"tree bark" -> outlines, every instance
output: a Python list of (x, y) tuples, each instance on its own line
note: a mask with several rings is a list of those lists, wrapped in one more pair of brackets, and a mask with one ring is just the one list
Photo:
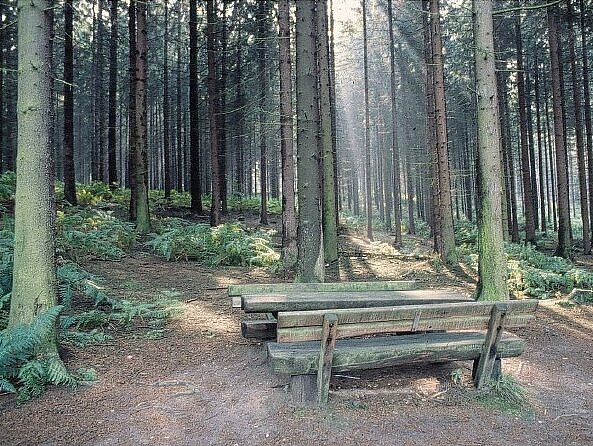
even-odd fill
[(370, 131), (369, 89), (368, 61), (367, 12), (367, 0), (362, 0), (363, 28), (363, 40), (364, 50), (363, 48), (364, 80), (365, 124), (365, 185), (366, 205), (367, 227), (367, 237), (371, 242), (373, 239), (373, 227), (372, 222), (373, 218), (372, 195), (371, 162)]
[[(55, 212), (53, 148), (53, 77), (52, 63), (53, 19), (53, 2), (49, 0), (18, 0), (18, 114), (17, 183), (15, 197), (15, 224), (13, 282), (9, 321), (9, 326), (29, 323), (37, 316), (57, 304), (57, 284), (55, 254)], [(54, 332), (45, 342), (42, 352), (57, 356), (56, 338)]]
[[(583, 121), (581, 100), (580, 93), (580, 81), (579, 83), (576, 59), (574, 21), (574, 10), (572, 0), (567, 0), (568, 6), (568, 36), (569, 60), (571, 72), (574, 120), (574, 127), (576, 139), (576, 144), (577, 160), (580, 197), (580, 209), (582, 224), (583, 251), (585, 255), (591, 253), (591, 240), (589, 214), (589, 208), (587, 182), (587, 172), (585, 156), (585, 143), (583, 139)], [(587, 72), (583, 71), (583, 77), (589, 76)], [(584, 50), (586, 53), (586, 46)]]
[(392, 158), (393, 170), (393, 191), (394, 199), (393, 203), (394, 219), (394, 247), (398, 248), (402, 245), (401, 222), (402, 217), (401, 202), (401, 188), (400, 157), (397, 132), (397, 118), (396, 95), (397, 88), (396, 79), (395, 48), (395, 42), (393, 20), (393, 9), (392, 0), (388, 0), (388, 13), (390, 44), (390, 83), (391, 105)]
[(301, 282), (323, 282), (324, 276), (323, 238), (321, 216), (320, 177), (320, 169), (318, 147), (318, 134), (319, 110), (315, 69), (316, 33), (315, 0), (301, 0), (296, 3), (296, 74), (297, 112), (297, 165), (299, 208), (298, 213), (298, 256), (296, 281)]
[(579, 0), (580, 18), (580, 30), (582, 58), (582, 62), (584, 101), (583, 105), (584, 111), (584, 115), (586, 142), (587, 166), (589, 180), (588, 187), (589, 215), (589, 223), (593, 222), (593, 136), (590, 87), (589, 76), (589, 61), (587, 47), (588, 49), (586, 34), (586, 23), (585, 18), (586, 12), (584, 0)]
[(164, 12), (164, 25), (163, 48), (163, 123), (163, 154), (164, 160), (163, 164), (164, 176), (164, 196), (166, 200), (170, 199), (172, 186), (171, 155), (171, 127), (170, 110), (169, 75), (169, 68), (168, 59), (169, 53), (168, 49), (169, 31), (169, 13), (168, 0), (164, 0), (163, 4)]
[(147, 130), (147, 31), (146, 27), (147, 11), (147, 6), (145, 2), (139, 0), (136, 4), (136, 115), (136, 139), (135, 162), (136, 204), (136, 230), (141, 234), (148, 234), (151, 230), (148, 195)]
[(189, 100), (190, 136), (190, 180), (191, 202), (191, 211), (198, 214), (202, 214), (203, 210), (201, 198), (202, 194), (201, 173), (200, 159), (199, 108), (198, 59), (198, 47), (197, 38), (198, 34), (197, 25), (197, 0), (190, 0), (189, 3)]
[(117, 93), (117, 43), (118, 39), (117, 16), (118, 0), (110, 0), (110, 21), (111, 25), (110, 36), (109, 77), (108, 108), (108, 154), (107, 152), (108, 175), (107, 179), (110, 187), (115, 188), (118, 182), (117, 165), (117, 161), (116, 154), (117, 150), (116, 127)]
[[(74, 151), (74, 100), (73, 89), (74, 82), (73, 59), (73, 4), (72, 0), (66, 0), (64, 4), (64, 82), (63, 90), (64, 98), (64, 125), (63, 142), (64, 146), (63, 153), (64, 158), (63, 162), (64, 166), (64, 199), (72, 205), (76, 207), (77, 203), (75, 180)], [(4, 110), (0, 105), (0, 111)], [(0, 145), (2, 142), (2, 138), (0, 138)]]
[(434, 95), (436, 115), (437, 162), (438, 180), (438, 205), (440, 212), (441, 243), (438, 249), (442, 259), (446, 264), (453, 264), (457, 262), (455, 245), (453, 219), (451, 201), (451, 191), (449, 167), (449, 159), (447, 143), (447, 124), (444, 77), (444, 69), (439, 8), (439, 0), (430, 0), (431, 30), (431, 38), (434, 69)]
[(568, 181), (566, 152), (564, 146), (564, 135), (562, 103), (559, 55), (559, 44), (558, 9), (555, 5), (548, 8), (547, 12), (550, 55), (552, 78), (552, 91), (554, 118), (554, 135), (556, 151), (557, 206), (558, 216), (558, 243), (555, 254), (565, 258), (571, 258), (570, 233), (569, 196), (569, 188)]
[(331, 89), (327, 13), (327, 0), (318, 0), (317, 15), (318, 61), (320, 96), (320, 151), (322, 155), (323, 169), (323, 196), (322, 201), (323, 205), (322, 218), (323, 225), (324, 257), (326, 263), (336, 262), (338, 258), (338, 253), (336, 204), (333, 149), (332, 140)]
[(267, 172), (267, 132), (265, 128), (265, 123), (267, 119), (265, 111), (268, 88), (267, 55), (267, 44), (266, 40), (267, 34), (267, 3), (262, 1), (258, 3), (258, 25), (257, 29), (258, 43), (258, 77), (260, 86), (258, 106), (259, 104), (260, 152), (260, 188), (261, 196), (260, 223), (264, 225), (268, 225), (267, 198), (267, 181), (268, 177)]
[(219, 92), (216, 71), (215, 24), (217, 20), (214, 9), (214, 0), (207, 0), (207, 28), (206, 32), (207, 40), (207, 54), (208, 76), (207, 80), (208, 90), (208, 111), (210, 126), (210, 143), (211, 187), (212, 197), (210, 213), (210, 225), (214, 227), (220, 225), (220, 191), (219, 136), (217, 106)]
[(478, 225), (478, 260), (479, 280), (477, 290), (477, 300), (503, 300), (508, 298), (506, 258), (504, 250), (502, 215), (502, 164), (500, 146), (500, 134), (497, 87), (494, 54), (492, 7), (492, 0), (473, 0), (473, 18), (475, 49), (475, 63), (477, 106), (477, 128), (480, 198), (480, 205)]
[(137, 192), (135, 172), (136, 158), (136, 134), (137, 130), (136, 117), (136, 43), (136, 0), (130, 0), (128, 11), (129, 54), (129, 102), (128, 111), (129, 115), (128, 124), (128, 134), (129, 156), (128, 164), (129, 182), (131, 191), (129, 212), (130, 220), (136, 221), (136, 210)]
[(521, 173), (523, 189), (523, 203), (525, 215), (525, 222), (526, 242), (535, 244), (535, 225), (533, 201), (532, 181), (530, 171), (530, 165), (527, 120), (525, 94), (525, 86), (523, 56), (520, 16), (520, 12), (518, 9), (515, 14), (515, 33), (517, 56), (517, 74), (518, 96), (518, 106), (520, 129), (521, 162), (522, 166)]
[(295, 184), (293, 135), (292, 100), (292, 77), (290, 31), (290, 0), (279, 0), (278, 7), (279, 42), (279, 66), (280, 88), (280, 136), (282, 171), (282, 261), (285, 268), (292, 269), (296, 263), (298, 254), (297, 239), (297, 230), (294, 182)]

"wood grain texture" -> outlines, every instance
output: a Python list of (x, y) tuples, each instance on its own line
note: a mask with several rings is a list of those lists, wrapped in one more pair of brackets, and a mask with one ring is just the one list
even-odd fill
[(324, 405), (328, 400), (328, 396), (334, 350), (335, 348), (338, 319), (334, 313), (329, 313), (324, 316), (322, 331), (322, 336), (318, 363), (317, 382), (317, 402)]
[(387, 291), (412, 290), (416, 288), (416, 281), (379, 281), (377, 282), (336, 282), (314, 283), (286, 283), (264, 284), (249, 284), (231, 285), (227, 288), (229, 297), (237, 296), (247, 294), (261, 294), (291, 292), (312, 292), (316, 291), (329, 292), (354, 291)]
[(250, 320), (242, 321), (241, 326), (241, 330), (243, 338), (268, 339), (276, 339), (276, 322), (272, 320), (266, 320)]
[[(479, 358), (485, 341), (485, 333), (473, 332), (462, 332), (456, 333), (449, 332), (445, 333), (432, 333), (402, 336), (392, 336), (361, 339), (337, 340), (333, 358), (332, 372), (389, 367), (405, 364), (424, 362), (449, 362), (459, 360), (474, 360)], [(282, 343), (272, 342), (268, 344), (268, 354), (273, 373), (292, 375), (317, 373), (320, 343), (314, 341), (298, 343)], [(501, 358), (519, 356), (524, 350), (525, 342), (517, 336), (504, 333), (497, 346), (497, 357)]]
[(276, 312), (318, 310), (349, 308), (381, 307), (403, 305), (450, 303), (455, 302), (472, 301), (469, 297), (454, 291), (432, 290), (404, 290), (400, 291), (375, 291), (311, 292), (281, 292), (265, 294), (247, 294), (242, 296), (242, 307), (245, 312), (255, 312), (259, 313)]

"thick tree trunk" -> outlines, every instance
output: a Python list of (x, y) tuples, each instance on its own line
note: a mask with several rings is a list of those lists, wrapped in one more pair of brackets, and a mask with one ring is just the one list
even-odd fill
[(394, 198), (393, 202), (394, 220), (394, 247), (399, 248), (402, 244), (401, 222), (402, 218), (401, 201), (401, 189), (400, 156), (398, 143), (397, 128), (398, 124), (397, 119), (396, 94), (397, 89), (396, 76), (395, 47), (395, 42), (393, 20), (393, 9), (392, 0), (388, 0), (388, 13), (390, 44), (390, 83), (391, 105), (391, 132), (393, 179), (393, 194)]
[(260, 154), (260, 190), (261, 196), (260, 223), (264, 225), (268, 225), (267, 198), (267, 183), (268, 177), (267, 172), (268, 168), (267, 151), (267, 131), (265, 127), (265, 122), (267, 121), (266, 110), (266, 102), (268, 91), (267, 51), (267, 7), (266, 2), (258, 2), (258, 26), (257, 28), (258, 42), (257, 50), (258, 54), (258, 77), (260, 86), (258, 106), (259, 104)]
[(315, 0), (299, 0), (296, 5), (296, 74), (297, 112), (297, 164), (299, 205), (298, 218), (298, 245), (297, 282), (324, 282), (324, 266), (320, 187), (320, 171), (318, 147), (318, 132), (319, 112), (317, 90), (317, 80), (315, 75), (316, 51), (315, 37), (316, 33)]
[[(583, 229), (582, 228), (583, 248), (584, 254), (591, 254), (591, 240), (589, 214), (589, 208), (587, 182), (587, 173), (585, 157), (585, 143), (583, 139), (583, 121), (581, 100), (580, 93), (580, 81), (579, 83), (576, 59), (574, 21), (574, 11), (572, 0), (567, 0), (568, 6), (568, 34), (569, 60), (571, 73), (574, 119), (574, 126), (576, 141), (577, 160), (580, 198), (580, 210)], [(587, 72), (583, 71), (583, 77), (589, 76)]]
[(219, 130), (219, 149), (218, 153), (219, 171), (219, 182), (221, 205), (221, 211), (225, 214), (228, 210), (228, 201), (227, 180), (226, 176), (227, 166), (226, 122), (227, 112), (226, 88), (227, 82), (227, 45), (228, 38), (227, 33), (227, 1), (222, 1), (222, 12), (220, 20), (221, 33), (220, 42), (220, 76), (218, 116), (217, 122)]
[(588, 175), (589, 179), (588, 188), (589, 216), (589, 223), (593, 222), (593, 136), (590, 87), (589, 76), (589, 66), (588, 49), (586, 31), (586, 22), (585, 18), (586, 12), (584, 0), (579, 0), (580, 18), (580, 34), (581, 40), (582, 62), (584, 101), (583, 105), (584, 111), (585, 130), (586, 140), (587, 166)]
[(134, 173), (136, 185), (136, 229), (141, 234), (148, 234), (151, 230), (151, 226), (149, 209), (148, 194), (147, 131), (147, 37), (146, 20), (147, 16), (146, 3), (138, 1), (136, 4), (136, 22), (137, 26), (136, 51), (136, 134), (135, 169)]
[(525, 222), (526, 242), (535, 244), (535, 221), (533, 203), (533, 197), (532, 182), (530, 170), (530, 164), (528, 134), (527, 114), (526, 110), (524, 69), (523, 58), (522, 41), (520, 17), (520, 11), (517, 11), (515, 17), (515, 33), (517, 56), (517, 74), (518, 96), (518, 106), (520, 129), (520, 140), (522, 169), (521, 169), (523, 189), (523, 203), (525, 215)]
[(369, 90), (368, 57), (367, 2), (367, 0), (362, 0), (363, 28), (364, 50), (363, 48), (364, 66), (364, 91), (365, 113), (365, 185), (366, 205), (367, 227), (367, 236), (369, 240), (373, 241), (373, 230), (372, 221), (373, 217), (372, 194), (371, 163), (370, 130)]
[(169, 81), (168, 49), (169, 31), (169, 15), (168, 0), (164, 0), (163, 6), (164, 10), (164, 25), (163, 48), (163, 123), (163, 152), (164, 160), (163, 164), (164, 176), (164, 194), (166, 201), (170, 198), (172, 183), (171, 158), (172, 154), (171, 147), (171, 131)]
[(554, 113), (554, 130), (556, 153), (557, 203), (558, 215), (558, 245), (555, 252), (556, 255), (566, 258), (571, 258), (569, 200), (569, 191), (566, 152), (564, 146), (564, 133), (561, 91), (560, 66), (559, 59), (559, 44), (558, 9), (555, 5), (547, 9), (550, 56), (551, 62), (553, 107)]
[[(65, 200), (75, 207), (77, 203), (75, 180), (74, 151), (74, 97), (73, 93), (74, 85), (73, 56), (73, 4), (72, 0), (66, 0), (64, 4), (64, 84), (63, 88), (64, 100), (64, 128), (63, 132), (64, 196)], [(0, 104), (0, 106), (0, 112), (4, 110)], [(3, 140), (0, 136), (0, 146)]]
[(198, 59), (198, 47), (197, 38), (198, 34), (197, 25), (197, 0), (190, 0), (189, 5), (189, 107), (190, 131), (190, 180), (191, 202), (191, 211), (198, 214), (202, 214), (203, 210), (201, 198), (202, 192), (200, 158), (199, 107)]
[(129, 214), (131, 220), (136, 220), (136, 210), (137, 192), (135, 172), (136, 156), (136, 134), (137, 130), (136, 117), (136, 50), (136, 0), (130, 0), (128, 11), (129, 54), (129, 102), (128, 111), (129, 115), (128, 124), (128, 136), (129, 156), (128, 165), (129, 183), (131, 191)]
[(116, 133), (117, 87), (117, 40), (118, 42), (117, 16), (118, 0), (111, 0), (110, 11), (110, 21), (111, 25), (110, 38), (109, 75), (108, 112), (108, 175), (108, 184), (113, 188), (117, 186), (118, 181), (116, 151), (117, 152), (116, 142), (117, 144)]
[(219, 137), (217, 106), (219, 91), (216, 70), (215, 25), (217, 21), (214, 8), (214, 0), (207, 0), (207, 28), (206, 32), (207, 40), (207, 53), (208, 76), (207, 80), (208, 92), (208, 111), (210, 126), (210, 155), (212, 199), (210, 213), (210, 223), (212, 227), (220, 225), (220, 188)]
[(480, 199), (480, 204), (478, 225), (479, 281), (477, 291), (477, 300), (503, 300), (508, 298), (506, 258), (504, 250), (502, 215), (502, 164), (500, 146), (500, 133), (497, 88), (494, 54), (492, 8), (492, 0), (473, 0), (476, 88), (477, 102), (477, 128)]
[(280, 135), (282, 171), (282, 260), (285, 268), (292, 269), (297, 261), (298, 250), (297, 243), (297, 228), (295, 202), (295, 174), (293, 140), (292, 87), (292, 79), (290, 33), (290, 0), (279, 0), (278, 7), (279, 42), (280, 109)]
[(441, 30), (439, 8), (439, 0), (430, 0), (431, 30), (431, 38), (434, 69), (434, 95), (436, 115), (436, 123), (438, 188), (438, 205), (440, 212), (441, 243), (438, 250), (443, 261), (448, 264), (457, 263), (455, 245), (453, 219), (451, 203), (451, 191), (449, 167), (449, 159), (447, 143), (447, 123), (445, 93), (443, 53), (441, 35)]
[[(9, 326), (29, 323), (38, 315), (57, 304), (57, 285), (55, 255), (55, 212), (53, 150), (53, 85), (52, 56), (53, 24), (53, 2), (49, 0), (18, 0), (18, 122), (17, 181), (15, 200), (15, 222), (13, 282), (9, 321)], [(45, 349), (49, 354), (57, 355), (54, 333), (46, 341)]]
[(317, 10), (318, 68), (319, 72), (320, 102), (320, 152), (322, 156), (323, 170), (323, 196), (322, 200), (323, 206), (322, 218), (323, 224), (324, 256), (326, 264), (338, 261), (338, 253), (336, 204), (333, 149), (332, 140), (331, 89), (327, 13), (327, 0), (319, 0)]

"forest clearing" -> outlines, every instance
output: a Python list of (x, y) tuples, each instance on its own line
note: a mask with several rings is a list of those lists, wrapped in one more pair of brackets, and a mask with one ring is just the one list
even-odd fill
[(0, 8), (0, 445), (180, 445), (373, 444), (593, 445), (593, 257), (593, 125), (589, 63), (592, 55), (593, 3), (589, 0), (161, 0), (6, 0)]

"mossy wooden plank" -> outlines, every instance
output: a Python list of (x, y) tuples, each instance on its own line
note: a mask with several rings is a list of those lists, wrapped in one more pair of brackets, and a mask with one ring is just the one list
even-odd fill
[(313, 283), (286, 283), (264, 284), (250, 284), (230, 285), (228, 288), (228, 294), (230, 297), (248, 294), (261, 294), (291, 292), (332, 292), (355, 291), (387, 291), (410, 290), (416, 289), (417, 285), (416, 281), (378, 281), (374, 282), (335, 282)]
[[(390, 334), (406, 332), (416, 332), (446, 330), (484, 330), (488, 328), (489, 316), (477, 316), (467, 317), (460, 317), (419, 319), (413, 328), (414, 320), (404, 320), (364, 323), (350, 324), (338, 324), (337, 339), (382, 334)], [(277, 342), (294, 342), (322, 340), (322, 326), (317, 326), (304, 327), (277, 328)], [(507, 316), (506, 327), (513, 328), (525, 326), (536, 320), (533, 315), (520, 315)]]
[(502, 329), (507, 323), (507, 312), (508, 306), (504, 303), (496, 303), (492, 308), (485, 340), (475, 373), (475, 384), (478, 389), (483, 387), (485, 383), (489, 380), (492, 374), (494, 363), (497, 357), (497, 346), (502, 335)]
[[(465, 316), (469, 317), (480, 316), (490, 317), (494, 302), (461, 302), (438, 304), (361, 308), (337, 309), (331, 311), (338, 316), (339, 324), (347, 324), (405, 320), (411, 321), (416, 320)], [(278, 328), (313, 326), (321, 326), (326, 310), (300, 311), (278, 313)], [(536, 300), (517, 300), (515, 301), (506, 301), (509, 315), (535, 313), (538, 303)]]
[[(460, 333), (447, 332), (402, 336), (393, 336), (362, 339), (349, 339), (337, 341), (333, 357), (332, 372), (388, 367), (411, 363), (428, 362), (449, 362), (459, 360), (475, 360), (480, 356), (485, 340), (485, 333), (464, 332)], [(284, 343), (272, 342), (268, 344), (268, 354), (273, 372), (288, 375), (313, 374), (317, 372), (320, 347), (320, 342)], [(519, 356), (524, 350), (525, 342), (517, 336), (505, 333), (498, 342), (497, 356), (501, 358)]]
[(277, 293), (246, 295), (242, 296), (242, 307), (245, 312), (255, 312), (260, 313), (275, 312), (338, 309), (343, 308), (385, 307), (390, 306), (422, 304), (432, 304), (471, 301), (469, 297), (454, 291), (432, 290), (411, 290), (409, 291), (369, 291), (319, 292)]
[(328, 402), (329, 383), (330, 383), (333, 355), (335, 347), (337, 326), (337, 317), (334, 313), (329, 313), (324, 316), (322, 331), (322, 337), (320, 347), (319, 359), (317, 377), (317, 400), (319, 404), (324, 404)]
[(242, 336), (246, 338), (265, 339), (276, 339), (276, 321), (267, 319), (265, 320), (250, 320), (242, 321), (241, 326)]

